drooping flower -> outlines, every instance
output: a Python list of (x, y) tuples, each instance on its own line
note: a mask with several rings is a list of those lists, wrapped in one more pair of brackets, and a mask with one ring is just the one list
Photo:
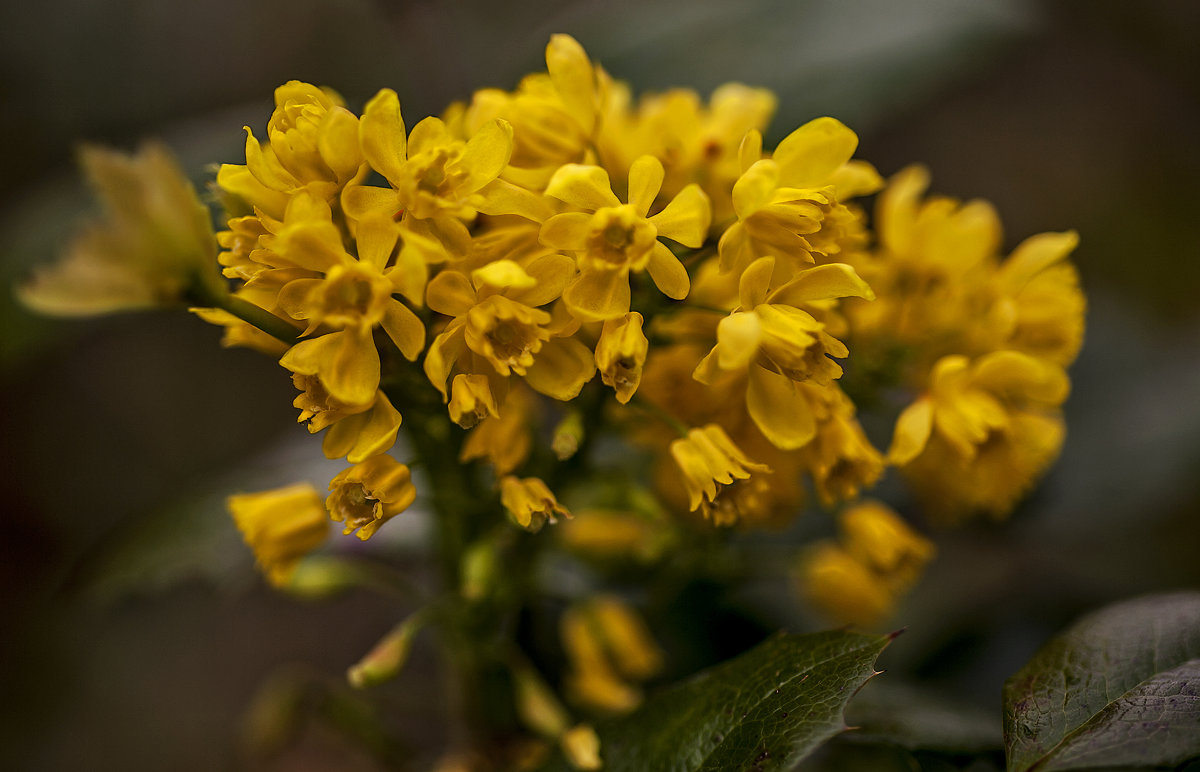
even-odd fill
[(319, 493), (309, 484), (303, 483), (265, 491), (229, 496), (227, 506), (239, 530), (254, 553), (259, 566), (271, 584), (278, 587), (285, 586), (302, 558), (323, 544), (328, 536), (329, 527), (326, 510)]
[(366, 540), (375, 534), (384, 523), (410, 506), (416, 498), (416, 489), (412, 482), (409, 468), (388, 455), (377, 455), (344, 470), (331, 480), (326, 505), (333, 520), (345, 523), (344, 533), (348, 534), (357, 529), (358, 539)]
[(689, 496), (689, 508), (693, 511), (700, 510), (706, 518), (721, 526), (734, 524), (739, 520), (743, 510), (752, 510), (758, 508), (754, 499), (764, 495), (762, 475), (772, 472), (770, 468), (747, 457), (718, 425), (712, 424), (689, 430), (686, 437), (672, 441), (669, 452), (682, 473)]
[(629, 605), (614, 595), (599, 595), (575, 604), (566, 610), (560, 622), (560, 633), (570, 664), (570, 672), (567, 677), (567, 692), (577, 701), (593, 709), (608, 713), (623, 713), (635, 707), (641, 700), (641, 690), (635, 685), (657, 673), (661, 668), (663, 655), (643, 621)]
[(622, 316), (630, 310), (629, 274), (648, 271), (655, 285), (668, 297), (679, 300), (687, 296), (690, 284), (686, 268), (659, 238), (666, 238), (697, 249), (704, 242), (712, 215), (706, 195), (697, 185), (688, 186), (655, 215), (647, 215), (661, 187), (664, 172), (661, 162), (650, 155), (637, 159), (630, 170), (628, 203), (622, 203), (612, 191), (607, 171), (598, 166), (568, 164), (560, 167), (546, 188), (546, 195), (564, 202), (571, 210), (554, 216), (543, 222), (540, 237), (542, 244), (577, 255), (580, 274), (562, 295), (565, 305), (579, 320), (602, 321)]
[(538, 532), (547, 522), (556, 523), (559, 517), (570, 519), (572, 514), (559, 504), (555, 496), (540, 478), (518, 478), (510, 475), (501, 478), (500, 483), (501, 503), (515, 523), (521, 527), (532, 532)]
[(292, 376), (294, 385), (301, 391), (292, 404), (301, 410), (297, 421), (306, 424), (310, 434), (326, 430), (322, 445), (323, 453), (329, 458), (346, 457), (349, 462), (357, 464), (371, 457), (386, 453), (394, 444), (402, 419), (400, 414), (381, 390), (376, 391), (373, 399), (361, 404), (342, 403), (330, 394), (317, 374), (296, 372)]
[(605, 321), (595, 351), (595, 360), (604, 384), (613, 388), (619, 403), (627, 404), (640, 384), (643, 369), (648, 351), (649, 343), (642, 329), (644, 320), (639, 312), (631, 312), (622, 317)]

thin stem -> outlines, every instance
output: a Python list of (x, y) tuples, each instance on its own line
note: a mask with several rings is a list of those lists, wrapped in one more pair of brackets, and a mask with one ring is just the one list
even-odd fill
[(222, 279), (214, 273), (210, 276), (199, 276), (191, 288), (192, 299), (198, 305), (222, 309), (263, 332), (289, 345), (293, 345), (298, 339), (299, 333), (293, 326), (277, 316), (229, 292)]
[(680, 437), (687, 437), (690, 427), (664, 410), (653, 404), (635, 397), (627, 404), (633, 408), (639, 410), (648, 415), (661, 421), (669, 426), (678, 433)]

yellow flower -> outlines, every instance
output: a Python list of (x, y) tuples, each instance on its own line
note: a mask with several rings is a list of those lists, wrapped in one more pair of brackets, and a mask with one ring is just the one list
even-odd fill
[(36, 270), (31, 280), (17, 289), (20, 302), (40, 313), (61, 316), (82, 316), (165, 306), (179, 303), (200, 289), (208, 293), (225, 291), (216, 270), (216, 246), (209, 212), (164, 145), (149, 142), (132, 156), (96, 147), (83, 147), (79, 158), (92, 187), (104, 208), (104, 218), (91, 224), (71, 242), (59, 263)]
[(1061, 233), (1045, 233), (1036, 235), (1023, 241), (1000, 266), (997, 276), (1004, 310), (1013, 321), (1006, 346), (1067, 366), (1074, 360), (1082, 343), (1086, 300), (1079, 286), (1077, 270), (1065, 259), (1078, 243), (1078, 236), (1073, 230)]
[(674, 440), (670, 446), (670, 454), (682, 472), (689, 496), (689, 508), (693, 511), (700, 509), (706, 518), (721, 526), (736, 523), (744, 511), (758, 508), (756, 500), (767, 492), (760, 489), (764, 482), (760, 475), (771, 471), (769, 467), (751, 460), (737, 447), (720, 426), (711, 424), (704, 427), (691, 429), (685, 438)]
[(933, 368), (930, 391), (904, 410), (898, 418), (888, 459), (901, 469), (932, 517), (949, 523), (980, 512), (996, 518), (1005, 517), (1021, 496), (1058, 454), (1065, 431), (1059, 408), (1069, 390), (1068, 378), (1058, 364), (1013, 351), (997, 351), (972, 361), (960, 356), (943, 357)]
[(443, 270), (428, 284), (427, 303), (431, 309), (454, 318), (432, 342), (423, 367), (431, 382), (446, 396), (446, 383), (456, 370), (472, 374), (492, 373), (505, 378), (513, 374), (524, 376), (533, 388), (557, 399), (571, 399), (595, 372), (591, 351), (570, 337), (555, 337), (550, 312), (537, 308), (558, 298), (571, 275), (570, 259), (553, 253), (533, 259), (525, 268), (510, 260), (498, 260), (473, 271), (470, 277), (451, 269)]
[(238, 528), (255, 555), (258, 564), (272, 585), (279, 587), (285, 586), (302, 558), (320, 546), (327, 539), (329, 529), (326, 510), (316, 489), (308, 484), (298, 484), (256, 493), (233, 495), (228, 498), (227, 506)]
[(630, 312), (623, 317), (605, 321), (595, 351), (595, 360), (604, 384), (614, 388), (619, 403), (627, 404), (637, 389), (640, 382), (648, 350), (648, 341), (642, 330), (644, 318), (639, 312)]
[(599, 770), (604, 767), (600, 756), (601, 743), (596, 732), (589, 724), (579, 724), (565, 732), (562, 736), (560, 743), (565, 756), (573, 767), (580, 770)]
[(281, 360), (281, 364), (294, 372), (319, 376), (332, 397), (346, 404), (370, 403), (378, 387), (380, 360), (371, 332), (379, 325), (407, 359), (414, 361), (424, 347), (424, 326), (412, 311), (392, 294), (403, 290), (403, 272), (387, 265), (399, 235), (392, 221), (371, 216), (360, 222), (357, 233), (357, 258), (344, 250), (341, 231), (330, 220), (330, 209), (322, 202), (299, 194), (289, 206), (289, 213), (304, 211), (282, 229), (275, 246), (277, 254), (308, 273), (284, 283), (277, 296), (278, 306), (293, 319), (308, 321), (307, 335), (320, 330), (336, 330), (295, 344)]
[(358, 539), (367, 540), (388, 520), (408, 508), (415, 501), (416, 490), (412, 482), (409, 468), (387, 455), (377, 455), (346, 469), (331, 480), (326, 505), (334, 521), (345, 522), (344, 534), (348, 534), (357, 529)]
[(915, 532), (890, 508), (876, 500), (866, 500), (846, 509), (839, 518), (846, 549), (855, 559), (886, 579), (899, 594), (906, 591), (913, 585), (935, 553), (935, 548), (932, 543)]
[(538, 532), (547, 522), (556, 523), (558, 517), (571, 518), (570, 512), (560, 505), (553, 494), (540, 478), (526, 478), (522, 479), (512, 476), (504, 476), (500, 481), (501, 503), (516, 524), (532, 532)]
[(616, 596), (604, 595), (594, 597), (569, 607), (560, 620), (560, 632), (570, 665), (570, 671), (566, 678), (568, 694), (576, 701), (590, 708), (608, 713), (622, 713), (632, 709), (641, 701), (641, 691), (632, 682), (642, 681), (656, 674), (662, 667), (662, 653), (644, 623), (632, 609)]
[(761, 140), (754, 131), (741, 148), (743, 170), (732, 190), (732, 204), (738, 220), (725, 231), (719, 242), (721, 270), (738, 273), (759, 257), (774, 255), (780, 259), (776, 265), (777, 281), (785, 281), (817, 255), (837, 254), (842, 248), (841, 241), (857, 216), (838, 201), (876, 190), (882, 182), (873, 168), (863, 162), (850, 161), (858, 143), (855, 133), (835, 119), (826, 117), (810, 121), (788, 135), (776, 148), (771, 159), (758, 159)]
[(807, 389), (812, 396), (809, 401), (816, 412), (816, 432), (812, 440), (799, 451), (802, 462), (811, 475), (818, 496), (824, 505), (831, 506), (837, 501), (855, 499), (864, 487), (871, 487), (884, 472), (884, 458), (869, 441), (855, 416), (855, 405), (837, 386)]
[(466, 225), (487, 202), (483, 189), (495, 180), (507, 164), (512, 151), (512, 127), (505, 121), (495, 120), (484, 123), (466, 143), (451, 134), (442, 120), (433, 116), (420, 121), (407, 136), (397, 94), (385, 88), (367, 103), (361, 121), (361, 143), (367, 163), (390, 183), (390, 189), (358, 184), (347, 187), (342, 196), (343, 210), (354, 223), (371, 214), (400, 222), (403, 238), (417, 249), (424, 262), (434, 263), (468, 254), (471, 238)]
[(664, 172), (661, 162), (650, 155), (637, 159), (630, 170), (628, 203), (623, 204), (612, 191), (607, 172), (602, 167), (570, 164), (560, 167), (546, 188), (546, 195), (566, 203), (571, 210), (544, 221), (540, 236), (543, 245), (577, 254), (580, 274), (562, 295), (565, 303), (573, 315), (584, 321), (601, 321), (622, 316), (629, 311), (630, 298), (629, 273), (647, 270), (658, 289), (672, 299), (683, 299), (691, 286), (685, 267), (659, 238), (667, 238), (693, 248), (703, 245), (712, 216), (707, 197), (697, 185), (688, 186), (654, 216), (646, 216), (661, 187)]
[(478, 458), (488, 459), (498, 476), (509, 475), (526, 460), (532, 446), (531, 425), (534, 419), (531, 395), (525, 388), (513, 388), (508, 393), (498, 415), (486, 418), (467, 434), (458, 459), (463, 462)]
[(282, 216), (287, 197), (302, 190), (326, 201), (334, 199), (345, 186), (365, 172), (363, 153), (359, 141), (359, 119), (342, 105), (340, 97), (333, 92), (298, 81), (290, 81), (275, 90), (275, 108), (267, 126), (268, 145), (262, 145), (247, 126), (246, 166), (223, 165), (218, 173), (218, 186), (240, 198), (247, 204), (276, 217)]
[(739, 283), (740, 307), (719, 322), (716, 345), (694, 371), (695, 379), (710, 385), (724, 372), (741, 372), (747, 375), (746, 404), (751, 418), (767, 438), (778, 447), (789, 450), (805, 446), (813, 437), (817, 429), (809, 396), (797, 386), (801, 380), (828, 387), (843, 371), (830, 357), (846, 357), (849, 353), (844, 344), (825, 331), (825, 325), (802, 306), (818, 311), (820, 304), (833, 299), (851, 296), (873, 298), (872, 291), (847, 264), (833, 263), (800, 270), (792, 280), (768, 292), (775, 269), (774, 257), (759, 258), (744, 271)]
[(467, 430), (473, 428), (487, 417), (498, 417), (499, 411), (496, 400), (492, 392), (487, 376), (477, 375), (457, 374), (453, 381), (449, 406), (450, 417), (456, 423)]
[(301, 391), (292, 404), (301, 410), (298, 422), (307, 422), (308, 432), (315, 433), (328, 429), (322, 443), (322, 449), (327, 458), (345, 457), (352, 463), (359, 463), (371, 457), (385, 453), (393, 446), (401, 423), (401, 416), (383, 392), (377, 390), (372, 400), (362, 404), (349, 404), (340, 402), (330, 394), (317, 374), (293, 373), (293, 383)]
[(864, 626), (871, 626), (884, 619), (891, 610), (894, 602), (891, 588), (883, 578), (873, 572), (841, 547), (830, 541), (822, 541), (812, 546), (802, 557), (796, 580), (800, 595), (825, 616), (840, 623)]

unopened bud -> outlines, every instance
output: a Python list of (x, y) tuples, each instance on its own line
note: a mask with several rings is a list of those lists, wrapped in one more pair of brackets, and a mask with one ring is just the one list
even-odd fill
[(565, 460), (571, 458), (578, 450), (585, 434), (582, 415), (579, 411), (570, 411), (555, 428), (552, 440), (552, 449), (559, 460)]
[(599, 754), (600, 748), (600, 740), (594, 729), (589, 724), (581, 724), (572, 728), (563, 734), (561, 741), (562, 749), (570, 764), (577, 769), (584, 770), (597, 770), (602, 768), (603, 764)]
[(406, 662), (413, 637), (424, 624), (419, 615), (413, 615), (401, 623), (377, 643), (363, 659), (348, 669), (347, 676), (351, 685), (357, 688), (364, 688), (382, 683), (396, 676)]
[(565, 709), (554, 693), (541, 677), (529, 666), (522, 666), (514, 669), (514, 678), (516, 709), (521, 720), (527, 727), (540, 734), (549, 738), (559, 738), (569, 727), (569, 717)]

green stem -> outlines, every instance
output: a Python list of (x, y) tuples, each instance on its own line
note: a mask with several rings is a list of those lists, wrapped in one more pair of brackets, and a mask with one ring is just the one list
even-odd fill
[(680, 437), (687, 437), (690, 427), (664, 410), (653, 404), (635, 397), (627, 404), (633, 408), (639, 410), (661, 421), (669, 426), (678, 433)]
[(217, 274), (209, 276), (199, 276), (193, 285), (190, 293), (196, 305), (222, 309), (263, 332), (289, 345), (295, 344), (299, 337), (299, 332), (290, 324), (279, 317), (249, 302), (230, 293), (221, 278)]

